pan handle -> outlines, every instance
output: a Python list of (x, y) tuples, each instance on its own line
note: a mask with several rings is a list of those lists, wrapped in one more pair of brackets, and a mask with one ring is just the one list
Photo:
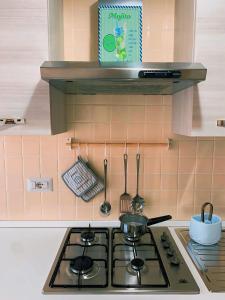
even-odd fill
[(170, 215), (165, 215), (163, 216), (157, 217), (149, 219), (148, 218), (147, 225), (148, 226), (153, 225), (158, 223), (172, 219), (172, 216)]
[(208, 221), (212, 221), (213, 207), (212, 203), (208, 202), (206, 202), (202, 205), (201, 210), (201, 222), (205, 223), (205, 209), (208, 205), (209, 206), (209, 210)]

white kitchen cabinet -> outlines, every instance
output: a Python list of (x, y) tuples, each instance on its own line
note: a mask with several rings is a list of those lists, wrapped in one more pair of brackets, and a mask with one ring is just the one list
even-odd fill
[[(24, 0), (1, 0), (0, 3), (0, 108), (0, 125), (7, 119), (11, 121), (18, 119), (20, 120), (25, 119), (25, 124), (17, 125), (10, 124), (0, 126), (0, 134), (2, 135), (31, 134), (46, 135), (58, 133), (65, 130), (63, 94), (56, 90), (50, 89), (47, 83), (41, 80), (40, 75), (40, 66), (44, 60), (47, 60), (52, 57), (56, 58), (56, 53), (50, 53), (49, 49), (52, 50), (56, 46), (58, 37), (56, 39), (55, 29), (59, 29), (59, 25), (54, 28), (55, 23), (53, 15), (58, 11), (60, 2), (56, 0), (40, 0), (36, 1)], [(59, 55), (59, 47), (57, 50)]]
[(191, 136), (225, 136), (225, 127), (217, 125), (217, 120), (225, 120), (225, 88), (223, 72), (225, 68), (225, 0), (192, 0), (188, 1), (184, 0), (177, 0), (175, 12), (175, 38), (174, 61), (189, 61), (200, 62), (208, 69), (206, 81), (202, 82), (195, 87), (173, 95), (173, 129), (174, 133)]

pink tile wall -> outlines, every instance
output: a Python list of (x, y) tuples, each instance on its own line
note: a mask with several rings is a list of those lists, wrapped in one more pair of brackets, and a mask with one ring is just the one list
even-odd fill
[[(172, 135), (171, 129), (171, 97), (155, 96), (67, 96), (67, 110), (68, 132), (60, 135), (49, 137), (24, 136), (14, 137), (0, 137), (0, 220), (113, 220), (119, 217), (119, 198), (124, 189), (123, 176), (123, 163), (122, 158), (124, 147), (107, 147), (107, 156), (109, 163), (109, 169), (108, 198), (112, 205), (112, 214), (106, 218), (101, 217), (99, 213), (99, 206), (103, 199), (102, 193), (87, 204), (71, 193), (61, 180), (61, 173), (75, 161), (76, 152), (71, 150), (65, 145), (67, 137), (74, 137), (82, 141), (123, 140), (162, 141), (171, 136), (174, 140), (174, 144), (171, 150), (161, 147), (152, 147), (140, 148), (141, 160), (140, 194), (146, 199), (145, 214), (151, 216), (171, 213), (175, 219), (189, 219), (192, 214), (199, 211), (201, 204), (205, 201), (213, 201), (216, 212), (225, 217), (225, 139), (213, 138), (207, 140)], [(96, 12), (95, 0), (65, 0), (64, 12), (65, 16), (65, 59), (78, 60), (95, 60), (97, 52), (95, 34), (96, 20), (93, 16)], [(174, 0), (144, 0), (144, 21), (143, 44), (145, 61), (173, 61), (173, 32)], [(54, 192), (46, 193), (31, 193), (26, 191), (26, 178), (39, 177), (53, 177)], [(90, 163), (102, 177), (103, 170), (104, 146), (97, 146), (88, 148), (88, 158)], [(128, 152), (129, 157), (128, 172), (128, 192), (135, 196), (136, 171), (135, 164), (135, 155), (138, 147), (129, 147)], [(85, 146), (80, 148), (82, 156), (87, 157)], [(92, 26), (92, 34), (89, 33)]]
[[(91, 203), (85, 203), (80, 199), (74, 197), (61, 180), (61, 173), (74, 162), (77, 152), (69, 150), (65, 144), (67, 136), (78, 137), (84, 141), (95, 141), (97, 136), (104, 136), (103, 138), (119, 140), (142, 137), (145, 141), (150, 140), (149, 136), (155, 132), (155, 128), (161, 129), (162, 135), (154, 137), (162, 142), (168, 137), (173, 137), (175, 143), (170, 151), (165, 147), (140, 147), (141, 158), (140, 194), (145, 198), (146, 204), (145, 213), (151, 215), (171, 213), (175, 219), (189, 219), (192, 214), (199, 211), (201, 204), (205, 201), (212, 201), (215, 206), (215, 211), (225, 217), (225, 140), (214, 138), (207, 141), (200, 138), (187, 138), (180, 136), (174, 136), (170, 131), (170, 123), (168, 113), (166, 123), (164, 117), (157, 119), (151, 112), (161, 111), (162, 116), (172, 106), (166, 97), (160, 97), (158, 104), (150, 101), (151, 96), (137, 96), (137, 105), (130, 104), (129, 96), (120, 97), (120, 106), (114, 102), (114, 97), (110, 96), (105, 97), (101, 96), (94, 99), (90, 96), (69, 96), (67, 102), (74, 113), (69, 125), (71, 130), (64, 134), (51, 137), (0, 137), (0, 188), (1, 192), (0, 207), (0, 218), (18, 220), (43, 220), (97, 220), (106, 219), (101, 217), (99, 213), (99, 205), (103, 200), (103, 194), (98, 195)], [(112, 205), (112, 213), (107, 219), (118, 219), (119, 214), (119, 197), (123, 190), (123, 164), (122, 155), (125, 147), (113, 146), (107, 146), (107, 156), (109, 163), (109, 173), (108, 198)], [(54, 191), (47, 193), (30, 193), (26, 191), (26, 178), (43, 176), (53, 177)], [(88, 147), (88, 149), (88, 157), (89, 161), (99, 174), (103, 175), (104, 146)], [(129, 161), (128, 168), (128, 191), (135, 196), (136, 169), (135, 162), (136, 146), (128, 148)], [(82, 157), (87, 158), (87, 150), (84, 145), (80, 150)], [(136, 125), (143, 126), (141, 135), (139, 132)], [(80, 113), (79, 118), (75, 118), (77, 109)], [(97, 112), (96, 114), (87, 113), (91, 110)], [(145, 140), (145, 132), (149, 134)], [(107, 120), (102, 114), (107, 114)], [(142, 101), (139, 105), (139, 97)], [(138, 132), (133, 134), (134, 129)]]

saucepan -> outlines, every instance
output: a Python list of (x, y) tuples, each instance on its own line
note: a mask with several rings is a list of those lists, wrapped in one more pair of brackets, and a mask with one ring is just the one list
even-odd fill
[(148, 226), (159, 223), (165, 221), (169, 220), (173, 217), (170, 215), (166, 215), (158, 217), (152, 218), (150, 218), (150, 219), (143, 215), (132, 213), (127, 213), (122, 215), (121, 215), (119, 219), (121, 223), (120, 227), (122, 231), (125, 235), (127, 239), (134, 240), (138, 240), (142, 235), (146, 233)]

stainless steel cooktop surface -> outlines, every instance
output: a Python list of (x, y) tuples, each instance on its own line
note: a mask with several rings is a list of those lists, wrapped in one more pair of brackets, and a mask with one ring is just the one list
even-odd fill
[(167, 227), (154, 227), (150, 229), (138, 240), (127, 240), (119, 228), (92, 228), (69, 228), (66, 233), (52, 267), (43, 290), (44, 293), (66, 294), (85, 294), (142, 293), (146, 294), (157, 293), (171, 293), (190, 294), (199, 293), (199, 289), (176, 245)]
[(215, 292), (225, 292), (225, 230), (222, 231), (222, 236), (221, 240), (217, 244), (209, 246), (204, 246), (197, 243), (190, 239), (189, 232), (188, 228), (180, 228), (176, 230), (176, 231), (180, 239), (189, 255), (193, 261), (199, 273), (207, 287), (210, 291)]

